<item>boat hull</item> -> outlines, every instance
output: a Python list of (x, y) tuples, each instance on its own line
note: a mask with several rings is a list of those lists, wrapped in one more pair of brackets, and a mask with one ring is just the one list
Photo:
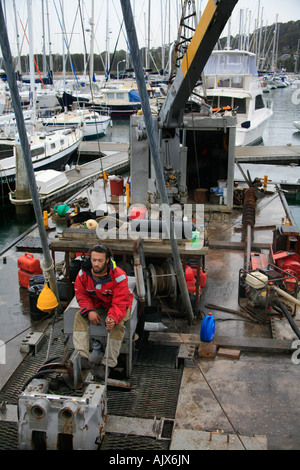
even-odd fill
[(263, 141), (263, 133), (265, 129), (267, 122), (272, 113), (270, 109), (270, 114), (265, 117), (265, 119), (261, 120), (256, 124), (254, 123), (247, 129), (242, 128), (237, 126), (236, 131), (236, 146), (253, 146), (261, 144)]
[[(47, 155), (47, 151), (42, 157), (35, 161), (34, 160), (35, 157), (32, 157), (32, 162), (34, 171), (46, 170), (47, 169), (59, 170), (59, 171), (63, 170), (65, 165), (70, 161), (73, 156), (77, 151), (80, 143), (82, 139), (82, 134), (79, 132), (76, 136), (73, 143), (65, 148), (62, 148), (57, 151)], [(6, 194), (11, 190), (15, 189), (16, 171), (15, 165), (8, 169), (0, 170), (0, 185), (2, 194)], [(15, 144), (11, 143), (12, 152), (14, 152), (13, 148)], [(14, 155), (9, 158), (10, 159), (15, 159)]]
[[(110, 120), (104, 122), (102, 121), (96, 124), (90, 124), (81, 128), (83, 132), (83, 140), (86, 140), (98, 137), (100, 138), (106, 135), (107, 128), (110, 124)], [(75, 123), (68, 124), (66, 127), (64, 124), (51, 124), (49, 123), (45, 124), (45, 127), (51, 129), (56, 130), (63, 129), (65, 128), (78, 126), (78, 123), (73, 122)]]
[(122, 119), (128, 117), (128, 118), (142, 108), (140, 103), (135, 103), (137, 104), (127, 105), (100, 105), (94, 104), (90, 106), (90, 109), (101, 112), (102, 109), (108, 110), (108, 111), (110, 115), (113, 119)]
[(111, 120), (110, 116), (102, 116), (97, 115), (95, 120), (94, 113), (87, 113), (78, 111), (80, 112), (74, 115), (76, 116), (65, 114), (48, 119), (42, 121), (45, 128), (56, 130), (70, 129), (78, 127), (80, 128), (83, 134), (83, 139), (87, 139), (91, 138), (102, 137), (106, 134), (107, 127), (111, 124)]

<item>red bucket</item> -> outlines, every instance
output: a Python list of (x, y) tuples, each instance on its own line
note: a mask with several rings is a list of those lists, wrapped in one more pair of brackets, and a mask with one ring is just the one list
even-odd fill
[(115, 177), (117, 178), (110, 178), (110, 186), (111, 196), (122, 196), (123, 194), (124, 183), (124, 179), (120, 177)]

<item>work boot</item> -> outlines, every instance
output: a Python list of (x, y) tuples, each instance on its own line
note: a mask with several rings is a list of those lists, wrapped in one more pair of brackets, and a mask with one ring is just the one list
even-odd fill
[[(105, 380), (106, 365), (102, 364), (98, 366), (97, 366), (92, 369), (92, 372), (95, 378), (99, 380)], [(108, 366), (108, 371), (107, 376), (108, 376), (110, 372), (110, 368)]]
[(74, 383), (74, 388), (80, 388), (80, 387), (86, 378), (91, 368), (89, 361), (87, 358), (81, 355), (75, 350), (70, 357), (68, 361), (68, 375), (73, 379)]

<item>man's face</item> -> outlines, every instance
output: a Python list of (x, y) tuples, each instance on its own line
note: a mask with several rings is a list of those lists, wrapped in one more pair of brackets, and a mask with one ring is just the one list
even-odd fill
[(95, 274), (100, 274), (105, 273), (109, 260), (110, 259), (106, 259), (106, 253), (100, 253), (92, 251), (91, 256), (91, 260), (92, 268)]

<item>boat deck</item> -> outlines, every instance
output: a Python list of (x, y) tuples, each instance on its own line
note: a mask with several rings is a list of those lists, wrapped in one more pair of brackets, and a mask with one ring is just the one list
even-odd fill
[[(293, 450), (300, 449), (298, 402), (300, 398), (299, 382), (300, 378), (300, 367), (292, 361), (292, 343), (296, 336), (284, 319), (277, 318), (263, 323), (239, 315), (238, 296), (238, 282), (239, 270), (244, 266), (244, 253), (241, 229), (242, 221), (242, 209), (235, 208), (231, 213), (211, 212), (205, 214), (210, 246), (205, 256), (205, 264), (207, 272), (207, 286), (203, 288), (200, 303), (200, 312), (205, 313), (212, 311), (216, 322), (215, 337), (211, 343), (201, 343), (199, 334), (202, 319), (200, 314), (190, 326), (185, 317), (164, 313), (163, 321), (168, 327), (165, 333), (151, 332), (145, 347), (134, 360), (130, 391), (108, 390), (108, 420), (106, 434), (102, 447), (109, 450), (155, 450), (244, 449)], [(17, 448), (15, 415), (19, 381), (40, 363), (39, 355), (20, 353), (20, 344), (30, 331), (43, 330), (50, 325), (51, 319), (46, 319), (38, 324), (30, 320), (27, 290), (18, 286), (17, 259), (23, 253), (14, 246), (2, 255), (0, 286), (2, 296), (1, 340), (6, 342), (6, 364), (0, 364), (0, 402), (7, 401), (7, 414), (0, 412), (1, 449)], [(279, 225), (286, 214), (278, 194), (272, 193), (257, 201), (256, 220), (253, 243), (264, 253), (268, 253), (268, 246), (272, 243), (274, 226)], [(145, 431), (146, 424), (153, 423), (155, 416), (172, 421), (174, 429), (170, 438), (159, 440)], [(49, 243), (65, 230), (66, 222), (62, 219), (50, 220)], [(103, 182), (99, 181), (91, 191), (97, 200)], [(55, 338), (63, 339), (61, 331), (62, 323), (57, 322)], [(299, 326), (300, 317), (297, 310), (295, 320)], [(36, 230), (29, 236), (37, 238)], [(36, 253), (36, 257), (42, 259), (42, 254)], [(185, 352), (192, 349), (191, 357)], [(134, 430), (128, 434), (131, 425)]]

